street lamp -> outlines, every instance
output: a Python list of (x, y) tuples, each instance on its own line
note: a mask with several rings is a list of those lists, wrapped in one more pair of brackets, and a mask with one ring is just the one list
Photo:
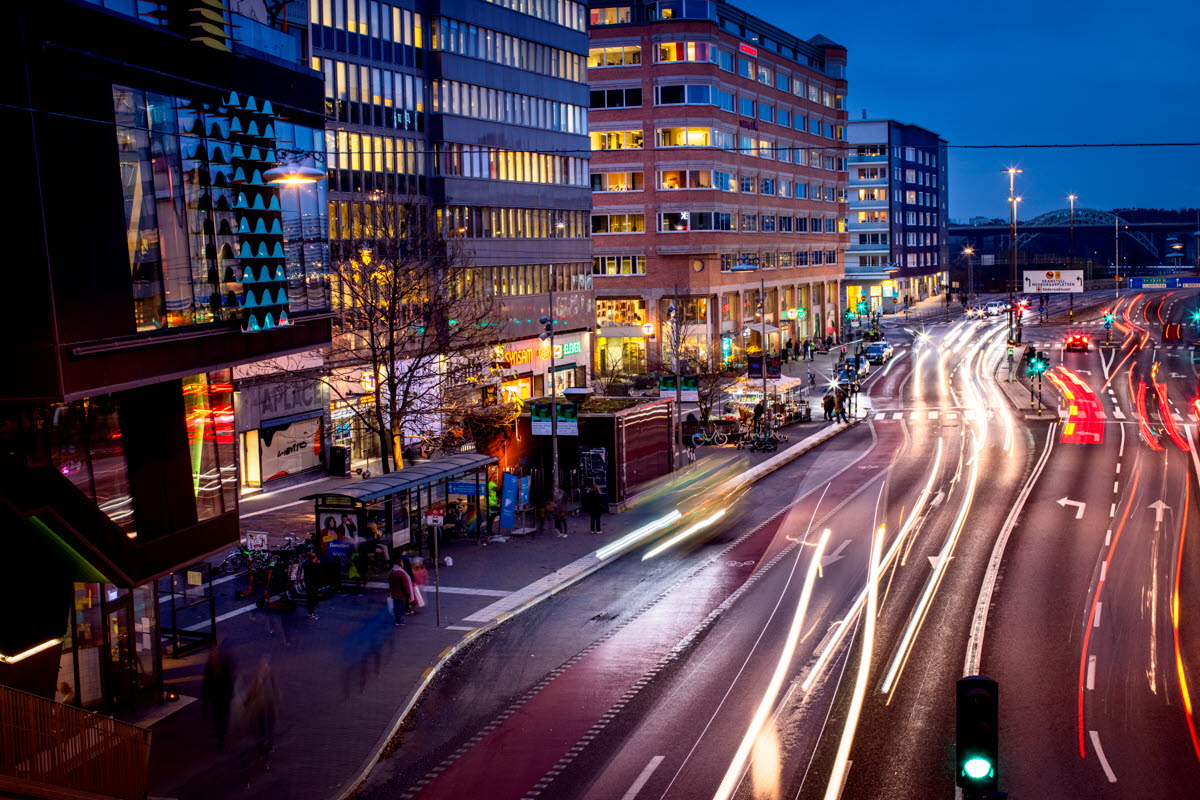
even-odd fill
[[(1010, 268), (1010, 275), (1008, 296), (1009, 312), (1009, 326), (1008, 337), (1011, 341), (1014, 337), (1015, 318), (1014, 301), (1014, 288), (1017, 278), (1016, 274), (1017, 228), (1017, 204), (1020, 200), (1015, 195), (1015, 175), (1024, 171), (1013, 166), (1004, 171), (1009, 175), (1010, 236), (1009, 258)], [(1010, 381), (1012, 378), (1012, 357), (1010, 353)]]
[[(1073, 194), (1069, 194), (1067, 198), (1070, 204), (1068, 268), (1073, 268), (1073, 256), (1075, 244), (1075, 236), (1074, 232), (1075, 224), (1075, 201), (1079, 198)], [(1073, 293), (1070, 294), (1069, 322), (1073, 322)]]
[(968, 308), (970, 307), (974, 297), (974, 279), (973, 264), (971, 258), (976, 249), (970, 246), (965, 246), (961, 252), (966, 257), (967, 263), (968, 293)]
[[(543, 342), (548, 340), (550, 347), (550, 369), (549, 374), (551, 393), (552, 480), (552, 502), (558, 504), (559, 482), (559, 471), (556, 384), (556, 370), (554, 340), (555, 315), (554, 310), (554, 294), (555, 282), (554, 263), (549, 263), (549, 315), (541, 317), (539, 321), (544, 325), (544, 331), (539, 337)], [(555, 238), (559, 238), (566, 225), (560, 216), (554, 222)]]

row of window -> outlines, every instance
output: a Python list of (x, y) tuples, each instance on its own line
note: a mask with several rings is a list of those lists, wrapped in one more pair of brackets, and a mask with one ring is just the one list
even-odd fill
[(936, 186), (937, 182), (935, 173), (916, 170), (914, 169), (905, 169), (905, 181), (922, 186)]
[(854, 179), (860, 181), (888, 180), (888, 167), (859, 167), (854, 170)]
[(495, 122), (580, 134), (587, 132), (586, 110), (581, 106), (450, 80), (434, 79), (432, 89), (432, 111)]
[[(764, 269), (800, 267), (838, 263), (838, 251), (834, 250), (766, 251), (738, 254), (732, 253), (720, 254), (720, 271), (725, 272), (731, 271), (741, 263), (753, 263)], [(607, 300), (598, 298), (596, 302), (598, 325), (621, 326), (643, 324), (645, 311), (644, 300), (639, 307), (627, 305), (629, 301), (617, 300)], [(594, 256), (592, 266), (592, 275), (646, 275), (646, 263), (644, 254)], [(688, 314), (685, 307), (684, 316), (692, 322), (700, 321)], [(754, 313), (752, 300), (749, 313)], [(723, 314), (723, 319), (731, 319)]]
[(910, 247), (927, 246), (937, 246), (939, 242), (939, 235), (935, 232), (906, 232), (905, 237), (905, 244)]
[(552, 287), (557, 292), (591, 290), (593, 272), (586, 262), (571, 263), (554, 263), (552, 277), (550, 264), (510, 265), (481, 268), (485, 285), (490, 285), (494, 297), (512, 297), (548, 293)]
[[(810, 251), (765, 251), (736, 254), (721, 254), (720, 259), (720, 268), (722, 272), (731, 271), (743, 264), (755, 264), (761, 269), (766, 269), (815, 266), (838, 263), (838, 250), (814, 250)], [(749, 317), (754, 315), (756, 291), (748, 294), (743, 310), (744, 316)], [(731, 318), (723, 313), (723, 319), (727, 320)], [(774, 294), (776, 290), (772, 289), (768, 294)]]
[(486, 2), (578, 31), (585, 31), (587, 23), (585, 5), (571, 0), (486, 0)]
[[(325, 58), (313, 58), (313, 68), (324, 73), (328, 113), (341, 121), (399, 130), (424, 131), (424, 102), (425, 82), (423, 78), (404, 73)], [(374, 106), (373, 110), (364, 114), (357, 113), (363, 106)]]
[(419, 48), (423, 46), (422, 22), (421, 14), (375, 0), (309, 0), (309, 21), (314, 25), (321, 25), (394, 43)]
[[(907, 161), (936, 168), (938, 164), (937, 155), (925, 148), (909, 147), (893, 147), (892, 152), (892, 157), (898, 160), (902, 158)], [(856, 155), (860, 157), (880, 157), (886, 155), (887, 145), (879, 144), (867, 144), (856, 147)], [(909, 182), (916, 182), (911, 177)]]
[(331, 169), (394, 173), (413, 175), (425, 174), (424, 143), (418, 140), (382, 135), (363, 134), (341, 130), (325, 130), (326, 166)]
[[(657, 230), (661, 232), (722, 231), (806, 233), (839, 233), (845, 231), (845, 220), (816, 217), (793, 217), (789, 215), (727, 212), (684, 211), (680, 212), (664, 212), (657, 214)], [(621, 214), (592, 214), (591, 234), (645, 233), (645, 215), (641, 213)]]
[(905, 214), (905, 223), (909, 226), (932, 226), (936, 227), (938, 224), (938, 214), (931, 212), (919, 212), (907, 211)]
[(593, 257), (592, 271), (593, 275), (644, 275), (646, 271), (645, 256), (641, 255), (615, 255), (613, 256), (597, 256)]
[[(910, 205), (937, 206), (937, 198), (935, 194), (931, 192), (908, 190), (903, 193), (904, 202)], [(900, 196), (900, 190), (896, 190), (896, 195)]]
[(585, 58), (578, 54), (452, 19), (438, 18), (431, 22), (431, 49), (449, 52), (539, 74), (580, 83), (587, 82)]
[(493, 147), (446, 142), (437, 144), (435, 152), (435, 173), (442, 176), (462, 177), (559, 185), (587, 186), (588, 160), (571, 156), (563, 156), (546, 153), (507, 150)]
[(447, 206), (436, 208), (437, 228), (445, 238), (523, 238), (527, 239), (572, 238), (586, 238), (588, 234), (588, 211), (475, 206)]
[[(846, 188), (815, 183), (808, 183), (770, 176), (742, 175), (710, 169), (695, 170), (664, 170), (657, 172), (657, 188), (664, 190), (687, 189), (714, 189), (723, 191), (833, 202), (847, 202)], [(591, 189), (596, 192), (616, 192), (639, 191), (644, 190), (644, 172), (615, 172), (593, 173), (591, 177)]]
[[(846, 170), (846, 158), (826, 153), (824, 149), (811, 149), (781, 140), (775, 141), (744, 135), (736, 135), (720, 128), (702, 127), (670, 127), (655, 129), (655, 147), (660, 148), (693, 147), (710, 147), (782, 162), (842, 172)], [(607, 150), (644, 149), (644, 135), (641, 129), (588, 132), (592, 151)]]

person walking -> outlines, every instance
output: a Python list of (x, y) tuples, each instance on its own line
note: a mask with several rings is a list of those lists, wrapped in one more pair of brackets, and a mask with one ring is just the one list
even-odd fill
[(560, 488), (553, 497), (551, 510), (556, 530), (558, 531), (556, 535), (560, 538), (567, 538), (566, 525), (567, 510), (566, 507), (566, 496), (564, 491)]
[(203, 680), (204, 708), (212, 722), (220, 751), (224, 751), (226, 737), (228, 732), (236, 678), (234, 662), (226, 646), (218, 641), (210, 650), (209, 657), (204, 669)]
[(603, 496), (597, 483), (593, 483), (584, 495), (583, 504), (584, 511), (589, 515), (590, 521), (590, 531), (593, 533), (601, 533), (601, 516), (604, 510), (604, 501)]
[(823, 398), (824, 418), (827, 422), (833, 419), (833, 413), (835, 405), (834, 396), (830, 393), (826, 393)]
[(403, 558), (399, 557), (394, 560), (393, 567), (388, 576), (389, 599), (391, 602), (395, 627), (406, 624), (409, 603), (413, 600), (413, 581), (404, 567)]
[(848, 423), (848, 417), (846, 413), (846, 399), (844, 393), (839, 389), (835, 396), (834, 405), (835, 417), (838, 422)]
[(270, 759), (274, 749), (277, 714), (278, 694), (267, 659), (263, 657), (254, 682), (246, 695), (243, 712), (249, 732), (254, 742), (256, 751), (265, 769), (270, 769)]
[(309, 619), (318, 619), (315, 613), (319, 600), (319, 591), (324, 581), (324, 569), (316, 552), (310, 551), (307, 556), (307, 560), (302, 563), (301, 569), (305, 584), (305, 594), (307, 615)]

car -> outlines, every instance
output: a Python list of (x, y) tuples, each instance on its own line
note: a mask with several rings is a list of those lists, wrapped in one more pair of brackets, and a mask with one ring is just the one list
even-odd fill
[(1008, 311), (1009, 309), (1007, 302), (1000, 300), (994, 300), (988, 302), (985, 306), (985, 312), (987, 316), (997, 316)]
[(894, 354), (894, 349), (888, 342), (876, 342), (867, 346), (865, 350), (865, 354), (870, 363), (874, 363), (883, 364), (892, 358)]
[(1089, 339), (1086, 335), (1078, 333), (1068, 334), (1065, 339), (1064, 346), (1066, 351), (1077, 350), (1087, 352)]
[(868, 375), (870, 371), (870, 360), (868, 356), (864, 355), (856, 355), (854, 356), (848, 356), (846, 360), (846, 365), (851, 369), (856, 371), (859, 378), (862, 378)]
[(987, 311), (986, 304), (977, 304), (967, 309), (967, 316), (971, 318), (981, 318), (987, 315)]

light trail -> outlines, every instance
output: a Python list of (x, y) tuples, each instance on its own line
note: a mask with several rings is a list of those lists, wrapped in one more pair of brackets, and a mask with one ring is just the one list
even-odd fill
[(639, 528), (596, 551), (595, 555), (597, 559), (603, 560), (632, 546), (659, 530), (682, 518), (682, 514), (676, 509), (666, 515)]
[(713, 514), (660, 543), (643, 555), (642, 560), (644, 561), (657, 555), (685, 540), (693, 534), (717, 521), (727, 512), (723, 507)]
[(879, 559), (885, 528), (881, 525), (875, 532), (872, 541), (868, 579), (867, 604), (861, 660), (844, 728), (825, 795), (825, 800), (838, 800), (846, 777), (848, 762), (868, 683), (873, 648), (877, 608)]
[(944, 577), (950, 558), (960, 536), (973, 501), (978, 477), (979, 455), (982, 448), (978, 439), (972, 433), (974, 456), (965, 494), (956, 518), (939, 554), (933, 573), (928, 579), (917, 605), (911, 615), (903, 636), (881, 686), (881, 693), (890, 694), (908, 658), (917, 634), (922, 626), (937, 590)]
[[(828, 640), (812, 669), (801, 683), (801, 689), (806, 692), (810, 690), (830, 660), (849, 629), (849, 624), (860, 611), (867, 595), (865, 587), (857, 596), (849, 611), (840, 621), (834, 624), (838, 625), (838, 632)], [(889, 547), (881, 568), (885, 570), (897, 556), (904, 540), (913, 530), (930, 496), (933, 484), (940, 471), (944, 440), (939, 436), (937, 452), (932, 470), (913, 510), (895, 540)]]
[(1081, 653), (1077, 696), (1078, 740), (1080, 758), (1086, 758), (1086, 745), (1084, 719), (1084, 695), (1086, 680), (1086, 672), (1091, 635), (1103, 587), (1113, 555), (1126, 525), (1133, 503), (1133, 498), (1137, 496), (1137, 487), (1140, 480), (1140, 468), (1134, 470), (1132, 484), (1121, 520), (1113, 538), (1101, 570), (1085, 627), (1083, 645)]
[[(1200, 761), (1200, 742), (1193, 717), (1193, 709), (1182, 656), (1179, 628), (1180, 606), (1180, 587), (1184, 546), (1190, 500), (1190, 484), (1185, 482), (1185, 494), (1177, 557), (1175, 581), (1172, 600), (1172, 618), (1176, 667), (1188, 729), (1194, 753)], [(1188, 438), (1190, 444), (1191, 438), (1189, 429)]]
[(809, 565), (803, 586), (784, 645), (772, 676), (741, 743), (714, 796), (714, 800), (728, 800), (739, 784), (750, 755), (755, 746), (771, 713), (788, 672), (802, 633), (803, 624), (823, 554), (831, 534), (830, 529), (826, 528), (818, 540)]

